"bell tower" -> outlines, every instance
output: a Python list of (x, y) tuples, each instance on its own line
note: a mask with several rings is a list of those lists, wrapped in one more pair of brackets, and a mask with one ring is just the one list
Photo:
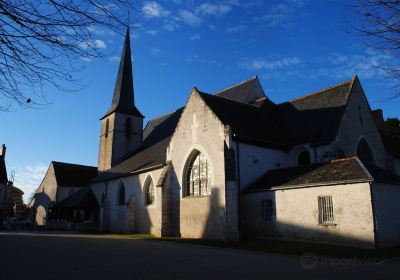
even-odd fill
[(124, 45), (122, 53), (116, 82), (111, 107), (101, 119), (101, 130), (99, 151), (98, 168), (99, 171), (104, 171), (109, 169), (141, 146), (143, 138), (143, 121), (144, 117), (136, 107), (134, 100), (134, 94), (132, 68), (129, 27), (126, 33)]

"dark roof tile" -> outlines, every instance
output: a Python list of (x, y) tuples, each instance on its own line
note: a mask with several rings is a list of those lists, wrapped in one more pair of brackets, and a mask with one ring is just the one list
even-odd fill
[(52, 163), (54, 168), (55, 175), (58, 186), (63, 187), (79, 187), (87, 185), (91, 179), (97, 175), (97, 167), (88, 166), (75, 164), (66, 163), (53, 161)]

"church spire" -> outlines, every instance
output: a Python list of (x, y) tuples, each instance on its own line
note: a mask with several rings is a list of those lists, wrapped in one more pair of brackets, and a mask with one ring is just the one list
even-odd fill
[(103, 119), (114, 112), (126, 114), (142, 118), (145, 118), (135, 106), (134, 97), (133, 79), (132, 70), (131, 54), (130, 41), (130, 37), (129, 28), (128, 26), (126, 33), (124, 45), (121, 57), (120, 63), (113, 96), (111, 108), (108, 111), (101, 119)]

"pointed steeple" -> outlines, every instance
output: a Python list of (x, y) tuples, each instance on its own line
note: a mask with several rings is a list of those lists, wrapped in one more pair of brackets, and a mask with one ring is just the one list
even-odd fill
[(127, 28), (124, 45), (121, 57), (118, 73), (113, 96), (111, 108), (108, 111), (101, 119), (103, 119), (114, 112), (126, 114), (142, 118), (145, 118), (135, 106), (134, 97), (133, 79), (132, 70), (131, 54), (130, 41), (130, 37), (129, 28)]

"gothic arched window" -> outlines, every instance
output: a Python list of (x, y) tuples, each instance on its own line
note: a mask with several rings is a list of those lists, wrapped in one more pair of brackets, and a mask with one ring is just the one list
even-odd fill
[(309, 152), (304, 150), (305, 151), (300, 152), (298, 156), (298, 166), (306, 165), (311, 163), (310, 154)]
[(150, 177), (145, 186), (145, 201), (146, 205), (150, 205), (155, 203), (155, 190), (153, 182)]
[(193, 157), (190, 162), (188, 166), (185, 178), (185, 191), (184, 196), (194, 196), (209, 195), (211, 192), (211, 178), (210, 169), (208, 165), (207, 158), (201, 153), (197, 152)]
[(118, 205), (124, 205), (126, 204), (125, 199), (125, 187), (123, 182), (121, 182), (119, 186), (118, 193)]
[(105, 137), (108, 137), (109, 129), (109, 119), (106, 120), (105, 133)]
[(360, 160), (366, 162), (370, 163), (374, 163), (374, 157), (371, 149), (367, 142), (363, 139), (359, 142), (357, 149), (357, 155)]
[(127, 118), (126, 120), (125, 127), (125, 135), (128, 137), (132, 136), (131, 135), (131, 126), (132, 126), (131, 122), (131, 118)]

